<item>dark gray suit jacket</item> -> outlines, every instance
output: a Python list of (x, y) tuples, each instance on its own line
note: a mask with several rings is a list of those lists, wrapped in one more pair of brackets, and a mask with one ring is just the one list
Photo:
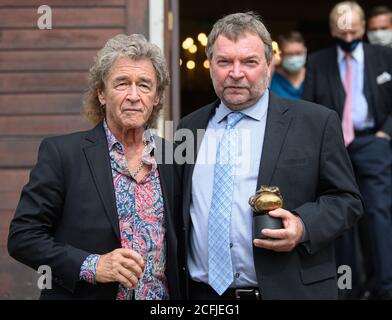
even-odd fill
[[(254, 247), (254, 260), (259, 286), (263, 299), (337, 299), (337, 272), (335, 262), (333, 240), (354, 224), (363, 212), (362, 203), (349, 158), (345, 148), (339, 120), (336, 113), (324, 107), (303, 101), (284, 100), (270, 92), (270, 97), (264, 142), (258, 179), (257, 188), (263, 185), (279, 186), (283, 196), (285, 209), (297, 213), (304, 223), (309, 239), (307, 246), (299, 245), (291, 252), (281, 253)], [(189, 232), (190, 218), (189, 211), (191, 200), (191, 185), (194, 164), (185, 164), (183, 171), (184, 197), (183, 202), (183, 233), (181, 243), (182, 268), (184, 281), (188, 281), (189, 277), (186, 267), (186, 256), (189, 250)], [(195, 134), (197, 129), (205, 129), (220, 102), (217, 101), (198, 110), (182, 119), (179, 128), (188, 128)], [(195, 144), (194, 149), (196, 154), (198, 148)]]

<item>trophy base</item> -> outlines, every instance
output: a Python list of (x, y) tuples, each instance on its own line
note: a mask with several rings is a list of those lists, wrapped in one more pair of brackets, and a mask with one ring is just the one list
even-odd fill
[(279, 218), (272, 217), (268, 215), (261, 215), (257, 216), (253, 216), (253, 238), (256, 239), (268, 239), (268, 237), (264, 236), (261, 232), (262, 229), (282, 229), (283, 227), (282, 220)]

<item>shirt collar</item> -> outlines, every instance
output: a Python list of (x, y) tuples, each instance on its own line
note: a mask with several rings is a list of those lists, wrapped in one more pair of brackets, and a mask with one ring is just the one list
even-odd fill
[[(259, 121), (266, 115), (268, 107), (269, 95), (269, 89), (266, 89), (264, 93), (259, 99), (256, 103), (240, 111), (248, 117), (249, 117), (255, 120)], [(226, 118), (229, 113), (233, 112), (234, 111), (229, 108), (221, 101), (219, 106), (216, 112), (216, 118), (218, 123), (222, 121)]]
[[(352, 56), (357, 62), (362, 64), (364, 61), (364, 52), (362, 40), (353, 51), (351, 54)], [(337, 56), (338, 62), (338, 63), (342, 62), (342, 61), (345, 57), (346, 53), (338, 46), (337, 45), (337, 50), (338, 58)]]
[[(143, 142), (145, 145), (145, 153), (151, 153), (152, 150), (156, 148), (156, 146), (153, 131), (151, 128), (146, 128), (143, 134)], [(112, 150), (115, 144), (119, 144), (122, 148), (122, 145), (117, 139), (111, 131), (108, 126), (106, 122), (106, 119), (104, 119), (103, 124), (104, 130), (107, 138), (109, 151)]]

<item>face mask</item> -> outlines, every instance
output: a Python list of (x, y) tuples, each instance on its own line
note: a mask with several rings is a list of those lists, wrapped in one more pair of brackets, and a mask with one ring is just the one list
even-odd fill
[(361, 41), (361, 39), (356, 39), (350, 42), (348, 42), (344, 40), (339, 38), (335, 38), (335, 40), (337, 44), (341, 49), (347, 53), (350, 53), (355, 50), (358, 45)]
[(386, 30), (382, 30), (368, 31), (367, 34), (370, 43), (374, 45), (391, 46), (392, 44), (392, 30), (388, 29)]
[(296, 73), (300, 71), (304, 66), (306, 61), (306, 54), (301, 54), (303, 55), (298, 55), (292, 56), (285, 58), (282, 59), (282, 67), (290, 73)]

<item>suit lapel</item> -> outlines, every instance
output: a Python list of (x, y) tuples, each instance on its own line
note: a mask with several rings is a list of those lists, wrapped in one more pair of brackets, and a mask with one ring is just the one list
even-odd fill
[(270, 92), (270, 99), (268, 109), (267, 120), (262, 153), (257, 184), (257, 189), (259, 189), (261, 185), (270, 185), (281, 150), (291, 121), (291, 118), (289, 110), (277, 96)]
[(340, 116), (342, 115), (344, 106), (345, 98), (345, 91), (340, 75), (339, 66), (337, 60), (337, 51), (336, 47), (333, 47), (331, 53), (332, 58), (328, 59), (328, 63), (330, 64), (328, 68), (329, 72), (328, 76), (330, 88), (330, 91), (332, 95), (333, 105)]
[(376, 82), (371, 80), (376, 79), (376, 75), (374, 72), (376, 68), (374, 66), (377, 64), (373, 61), (377, 61), (377, 59), (373, 54), (372, 56), (371, 47), (367, 44), (363, 42), (364, 56), (364, 94), (368, 103), (368, 107), (369, 111), (373, 112), (373, 116), (375, 116), (375, 106), (377, 105), (375, 102), (376, 96), (373, 96), (372, 92), (377, 92), (377, 88), (375, 88)]
[[(174, 222), (172, 218), (172, 212), (174, 204), (173, 202), (174, 194), (174, 178), (173, 176), (174, 172), (173, 168), (174, 164), (166, 164), (167, 159), (165, 154), (167, 142), (161, 138), (155, 135), (156, 148), (155, 153), (156, 151), (155, 157), (157, 160), (157, 168), (159, 173), (162, 195), (164, 202), (165, 212), (167, 213), (165, 217), (168, 231), (174, 230)], [(170, 231), (167, 235), (171, 236)], [(160, 159), (157, 158), (159, 154)]]
[[(257, 185), (257, 191), (261, 185), (271, 185), (271, 183), (278, 159), (282, 149), (292, 118), (289, 108), (285, 106), (284, 101), (279, 98), (270, 91), (270, 96), (264, 140), (259, 170)], [(264, 270), (265, 265), (265, 261), (272, 261), (270, 256), (272, 251), (269, 250), (259, 249), (253, 246), (253, 252), (255, 268), (257, 270)], [(257, 276), (259, 284), (267, 279), (261, 279), (261, 272), (257, 272)]]
[(114, 232), (119, 241), (120, 241), (119, 221), (117, 213), (115, 195), (108, 148), (106, 137), (103, 128), (102, 123), (99, 123), (93, 130), (90, 135), (85, 138), (89, 141), (89, 144), (83, 148), (96, 187), (106, 213), (107, 217), (111, 224)]
[(157, 136), (154, 136), (156, 144), (156, 151), (155, 149), (156, 155), (161, 155), (161, 159), (157, 160), (157, 166), (160, 178), (162, 178), (160, 180), (163, 196), (166, 198), (167, 191), (171, 184), (170, 181), (172, 181), (173, 177), (172, 178), (172, 173), (170, 170), (170, 165), (166, 165), (165, 152), (165, 141), (161, 138)]

